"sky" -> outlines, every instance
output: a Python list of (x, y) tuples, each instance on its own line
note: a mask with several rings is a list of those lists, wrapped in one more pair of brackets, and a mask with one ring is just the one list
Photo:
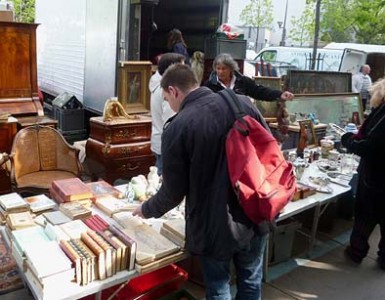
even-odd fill
[[(286, 26), (286, 37), (290, 31), (291, 25), (291, 20), (290, 22), (292, 16), (299, 17), (302, 13), (304, 9), (306, 0), (272, 0), (274, 11), (273, 16), (274, 20), (272, 26), (273, 24), (273, 29), (270, 36), (270, 44), (278, 44), (281, 39), (282, 35), (282, 30), (278, 26), (278, 21), (284, 22), (285, 9), (286, 1), (288, 1), (287, 17)], [(240, 14), (242, 10), (251, 0), (229, 0), (229, 18), (228, 22), (234, 25), (243, 25), (239, 19)]]

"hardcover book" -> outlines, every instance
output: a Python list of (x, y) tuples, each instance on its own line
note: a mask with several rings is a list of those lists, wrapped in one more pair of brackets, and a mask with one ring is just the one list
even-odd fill
[(97, 259), (97, 270), (98, 270), (97, 274), (97, 278), (101, 280), (102, 280), (106, 278), (106, 254), (102, 247), (95, 241), (89, 236), (87, 232), (85, 232), (81, 234), (81, 241), (90, 248), (92, 252), (96, 255)]
[(81, 272), (80, 277), (81, 285), (85, 285), (88, 284), (88, 267), (91, 260), (91, 259), (84, 249), (82, 249), (80, 244), (80, 240), (72, 240), (72, 239), (68, 241), (69, 246), (70, 246), (74, 249), (78, 256), (80, 256), (81, 266)]
[(52, 225), (51, 223), (47, 223), (45, 226), (44, 230), (45, 232), (51, 240), (55, 240), (59, 242), (59, 241), (64, 240), (68, 241), (71, 238), (57, 225)]
[(58, 225), (70, 222), (71, 220), (70, 218), (66, 216), (63, 212), (59, 211), (52, 211), (50, 212), (46, 212), (42, 214), (46, 219), (47, 221), (53, 225)]
[(123, 227), (122, 231), (136, 241), (137, 245), (136, 262), (139, 264), (143, 265), (166, 256), (175, 252), (179, 250), (179, 247), (163, 236), (154, 229), (137, 218), (126, 212), (122, 212), (114, 214), (113, 218)]
[(102, 231), (108, 228), (109, 224), (104, 220), (97, 214), (95, 214), (83, 220), (84, 223), (91, 229), (95, 231)]
[(74, 220), (60, 225), (59, 225), (64, 232), (73, 239), (80, 239), (81, 233), (86, 232), (89, 230), (88, 226), (85, 224), (80, 220)]
[(92, 214), (91, 210), (88, 209), (81, 204), (76, 201), (71, 201), (73, 202), (69, 202), (61, 203), (59, 206), (59, 210), (61, 211), (67, 216), (73, 220), (86, 218), (90, 216)]
[(7, 223), (9, 227), (13, 230), (16, 230), (28, 227), (36, 226), (36, 225), (30, 212), (28, 210), (27, 212), (13, 213), (8, 214), (7, 219)]
[(56, 203), (45, 195), (43, 194), (39, 194), (41, 195), (32, 196), (24, 198), (24, 199), (29, 205), (32, 212), (40, 212), (46, 210), (52, 209), (56, 207)]
[(89, 188), (78, 178), (69, 178), (71, 179), (56, 180), (52, 182), (52, 189), (59, 194), (60, 198), (65, 200), (67, 203), (67, 201), (71, 201), (83, 199), (92, 198), (93, 195)]
[(95, 205), (110, 217), (114, 214), (118, 212), (125, 211), (133, 211), (138, 205), (139, 204), (134, 204), (134, 205), (122, 200), (120, 200), (112, 196), (105, 196), (100, 198), (96, 199)]
[(2, 208), (6, 211), (9, 211), (17, 209), (29, 209), (29, 205), (28, 204), (19, 194), (15, 193), (11, 193), (9, 194), (1, 195), (0, 198), (0, 204)]
[(124, 197), (124, 193), (123, 193), (105, 181), (104, 180), (100, 180), (96, 182), (94, 182), (86, 183), (87, 187), (90, 189), (93, 194), (95, 198), (101, 197), (102, 196), (111, 195), (117, 198), (121, 199)]
[(87, 281), (85, 282), (89, 283), (97, 279), (98, 277), (97, 263), (97, 259), (96, 255), (82, 240), (78, 239), (73, 239), (72, 242), (86, 257), (87, 264), (86, 271)]
[(111, 277), (113, 274), (114, 276), (115, 266), (113, 265), (114, 261), (114, 255), (115, 249), (114, 249), (100, 236), (95, 232), (91, 230), (88, 230), (87, 233), (103, 250), (105, 254), (105, 261), (106, 277)]
[(76, 283), (80, 285), (81, 283), (81, 275), (82, 277), (81, 268), (81, 257), (74, 248), (70, 245), (68, 241), (64, 240), (59, 241), (59, 245), (63, 251), (68, 257), (71, 261), (73, 266), (75, 269), (75, 277)]

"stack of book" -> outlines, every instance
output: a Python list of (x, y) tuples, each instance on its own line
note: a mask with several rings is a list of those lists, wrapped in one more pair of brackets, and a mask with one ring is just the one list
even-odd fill
[(8, 214), (7, 218), (6, 219), (6, 223), (10, 230), (18, 230), (30, 227), (36, 226), (33, 217), (29, 211), (24, 211), (26, 212), (12, 213)]
[(52, 182), (52, 186), (49, 190), (51, 198), (53, 199), (58, 203), (62, 203), (76, 201), (80, 203), (86, 207), (90, 207), (92, 203), (91, 199), (93, 195), (89, 188), (78, 178), (69, 178), (71, 179), (56, 180)]
[(105, 195), (107, 196), (100, 197), (96, 199), (95, 204), (97, 207), (107, 215), (111, 217), (116, 213), (124, 211), (131, 211), (135, 210), (138, 206), (140, 204), (135, 204), (115, 198), (116, 197), (109, 195)]
[(9, 213), (15, 213), (29, 211), (30, 209), (29, 205), (19, 194), (15, 193), (11, 193), (9, 194), (1, 195), (0, 198), (0, 213), (3, 219), (5, 220)]
[(80, 203), (76, 201), (71, 201), (73, 202), (69, 202), (61, 203), (59, 206), (59, 210), (63, 212), (66, 216), (73, 220), (86, 218), (92, 215), (92, 211), (87, 208)]
[(169, 220), (163, 223), (161, 229), (160, 228), (160, 233), (174, 243), (183, 249), (185, 246), (185, 220), (183, 219), (172, 219), (174, 220)]
[(44, 212), (51, 211), (55, 208), (56, 208), (56, 203), (45, 195), (43, 194), (39, 194), (41, 195), (37, 195), (24, 198), (25, 201), (29, 204), (30, 208), (31, 211), (36, 214), (40, 214)]

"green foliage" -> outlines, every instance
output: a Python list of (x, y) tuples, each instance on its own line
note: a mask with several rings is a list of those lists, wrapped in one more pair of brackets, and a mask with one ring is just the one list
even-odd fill
[(266, 28), (270, 28), (273, 21), (273, 17), (272, 13), (273, 9), (272, 0), (250, 0), (250, 3), (245, 6), (240, 15), (240, 20), (247, 26), (251, 26), (260, 28), (264, 27)]
[(15, 21), (19, 22), (30, 23), (34, 23), (35, 17), (35, 0), (13, 0), (14, 9), (15, 17)]
[(314, 34), (315, 12), (315, 3), (310, 1), (311, 2), (307, 2), (303, 13), (299, 18), (293, 17), (291, 19), (292, 30), (289, 32), (288, 36), (292, 41), (297, 42), (301, 47), (304, 42), (310, 42), (313, 38)]
[[(385, 22), (382, 21), (385, 19), (385, 0), (321, 0), (320, 40), (326, 42), (353, 42), (375, 44), (385, 44)], [(301, 17), (292, 19), (293, 30), (289, 33), (289, 37), (293, 40), (301, 44), (305, 41), (309, 40), (309, 36), (314, 36), (314, 12), (311, 12), (312, 18), (309, 18), (308, 7), (314, 7), (316, 0), (307, 0), (305, 9)]]

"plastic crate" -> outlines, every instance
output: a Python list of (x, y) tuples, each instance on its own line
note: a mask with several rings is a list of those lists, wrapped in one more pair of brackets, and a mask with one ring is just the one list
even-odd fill
[(62, 132), (80, 130), (84, 129), (84, 109), (78, 108), (80, 109), (63, 109), (57, 106), (53, 106), (54, 110), (54, 116), (57, 121), (58, 119), (58, 127)]
[[(129, 281), (127, 285), (116, 294), (113, 299), (120, 300), (155, 300), (170, 294), (181, 289), (181, 284), (187, 280), (188, 276), (187, 272), (175, 265), (172, 264), (161, 269), (137, 277)], [(108, 296), (112, 295), (113, 293), (119, 286), (117, 287), (113, 287), (103, 292), (103, 299)]]
[(233, 40), (221, 38), (210, 38), (205, 40), (205, 59), (211, 59), (215, 58), (218, 54), (223, 53), (227, 53), (231, 55), (235, 59), (245, 59), (246, 51), (246, 40), (242, 40), (236, 39)]

